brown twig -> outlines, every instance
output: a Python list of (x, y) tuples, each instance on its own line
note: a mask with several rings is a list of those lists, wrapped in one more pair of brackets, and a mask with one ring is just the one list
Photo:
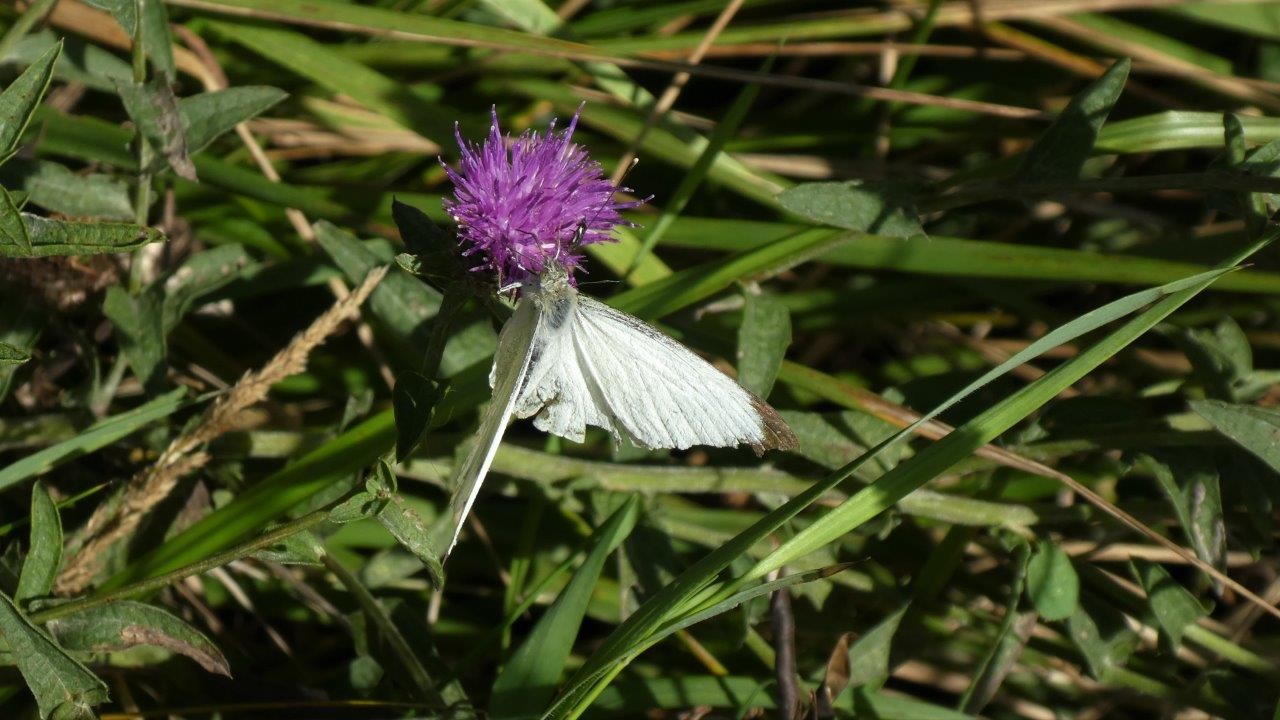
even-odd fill
[(770, 605), (775, 655), (775, 673), (779, 696), (777, 707), (777, 717), (781, 720), (795, 720), (800, 717), (800, 696), (797, 678), (795, 636), (795, 623), (788, 587), (773, 591)]
[(105, 553), (114, 544), (134, 531), (144, 516), (170, 493), (180, 479), (208, 462), (209, 456), (196, 448), (241, 425), (245, 411), (265, 398), (272, 385), (305, 369), (310, 353), (336, 331), (342, 323), (356, 314), (360, 306), (387, 272), (387, 267), (379, 267), (370, 272), (356, 290), (336, 302), (258, 371), (248, 373), (211, 405), (193, 428), (174, 439), (151, 466), (130, 481), (117, 508), (101, 505), (91, 517), (84, 531), (87, 540), (59, 575), (56, 591), (64, 595), (77, 593), (85, 588), (96, 574)]

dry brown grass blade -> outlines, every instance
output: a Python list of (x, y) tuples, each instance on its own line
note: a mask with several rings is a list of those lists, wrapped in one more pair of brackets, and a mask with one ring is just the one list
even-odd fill
[(181, 478), (206, 464), (209, 458), (206, 453), (196, 451), (199, 447), (240, 425), (247, 410), (265, 398), (272, 385), (305, 369), (309, 355), (347, 320), (355, 316), (359, 307), (386, 274), (388, 267), (379, 267), (370, 272), (356, 289), (336, 302), (258, 371), (246, 373), (234, 386), (215, 401), (191, 429), (174, 439), (153, 464), (129, 482), (118, 505), (103, 504), (92, 515), (83, 532), (87, 539), (79, 551), (72, 556), (60, 574), (55, 588), (58, 595), (76, 594), (88, 586), (97, 572), (106, 551), (119, 540), (131, 534), (145, 515), (169, 494)]

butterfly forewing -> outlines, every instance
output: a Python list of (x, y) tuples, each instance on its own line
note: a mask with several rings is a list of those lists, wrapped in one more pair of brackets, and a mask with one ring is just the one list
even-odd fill
[(493, 387), (493, 397), (482, 417), (474, 444), (453, 474), (452, 492), (445, 523), (438, 524), (433, 540), (442, 560), (447, 557), (456, 543), (463, 524), (491, 464), (506, 427), (513, 413), (520, 388), (524, 385), (532, 358), (540, 317), (532, 303), (521, 302), (500, 333), (490, 382)]

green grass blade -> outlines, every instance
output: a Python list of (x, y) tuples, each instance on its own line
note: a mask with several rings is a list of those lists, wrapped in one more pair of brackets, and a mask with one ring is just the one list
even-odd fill
[(566, 587), (513, 654), (493, 684), (489, 716), (495, 718), (515, 718), (535, 716), (552, 698), (587, 611), (587, 606), (607, 558), (629, 535), (639, 516), (640, 505), (636, 496), (629, 496), (595, 534), (591, 550)]

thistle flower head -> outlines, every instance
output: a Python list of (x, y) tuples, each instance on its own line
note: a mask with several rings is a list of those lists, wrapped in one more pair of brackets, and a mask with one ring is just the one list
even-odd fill
[(466, 141), (454, 125), (461, 156), (457, 168), (444, 167), (454, 186), (453, 196), (444, 199), (444, 209), (455, 219), (465, 255), (480, 253), (485, 259), (482, 267), (496, 271), (502, 284), (522, 281), (541, 272), (550, 263), (558, 263), (571, 274), (583, 258), (575, 252), (580, 245), (613, 240), (611, 233), (614, 227), (631, 225), (618, 214), (644, 201), (615, 202), (617, 187), (605, 177), (599, 163), (591, 160), (585, 148), (571, 141), (581, 110), (581, 105), (564, 131), (556, 132), (554, 120), (545, 133), (527, 131), (512, 141), (501, 133), (497, 113), (493, 109), (489, 134), (480, 145)]

